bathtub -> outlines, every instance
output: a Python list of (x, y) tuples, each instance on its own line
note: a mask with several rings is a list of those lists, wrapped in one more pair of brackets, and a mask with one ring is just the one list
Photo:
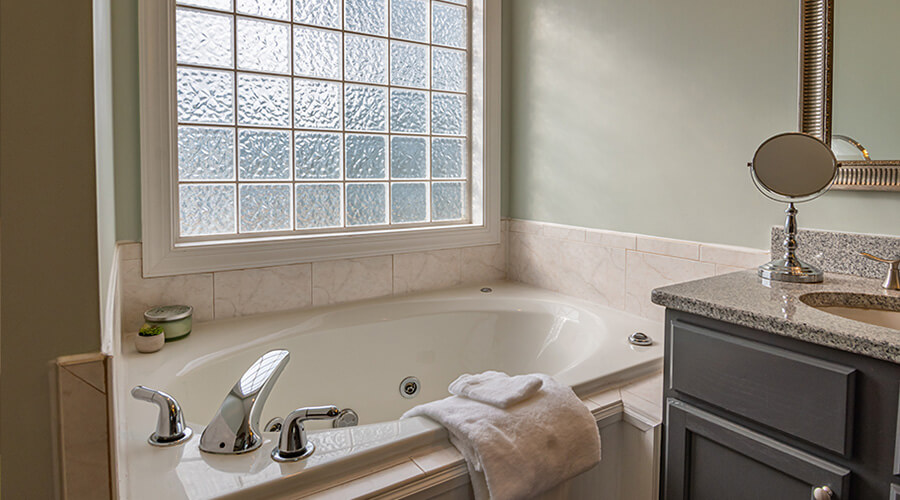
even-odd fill
[[(571, 386), (581, 397), (661, 369), (662, 344), (645, 347), (631, 346), (626, 338), (636, 330), (660, 337), (662, 324), (548, 291), (516, 283), (501, 282), (327, 307), (196, 324), (189, 338), (166, 345), (162, 351), (150, 355), (137, 353), (127, 338), (116, 364), (117, 459), (120, 495), (126, 498), (196, 499), (218, 497), (261, 498), (305, 490), (338, 477), (377, 466), (416, 448), (446, 440), (446, 430), (425, 418), (398, 420), (401, 414), (416, 405), (448, 396), (447, 385), (459, 375), (492, 369), (514, 374), (544, 372)], [(275, 348), (289, 350), (291, 359), (272, 391), (262, 413), (261, 426), (273, 417), (284, 416), (297, 407), (332, 404), (358, 412), (360, 426), (335, 430), (318, 421), (307, 426), (317, 451), (307, 460), (291, 464), (276, 464), (269, 455), (277, 440), (277, 433), (265, 433), (262, 448), (240, 456), (209, 455), (198, 451), (199, 436), (236, 380), (260, 355)], [(194, 437), (184, 445), (168, 448), (153, 448), (145, 442), (155, 425), (157, 407), (132, 399), (127, 391), (139, 384), (167, 392), (179, 400)], [(419, 392), (410, 400), (401, 395), (401, 381), (410, 376), (419, 379)]]

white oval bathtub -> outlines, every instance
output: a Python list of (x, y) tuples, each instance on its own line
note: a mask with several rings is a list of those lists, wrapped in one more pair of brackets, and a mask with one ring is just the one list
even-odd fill
[[(445, 437), (441, 428), (423, 418), (396, 421), (410, 407), (447, 396), (447, 385), (459, 375), (492, 369), (514, 374), (537, 372), (551, 374), (583, 396), (660, 369), (662, 356), (661, 344), (643, 348), (631, 346), (626, 337), (637, 330), (661, 336), (660, 323), (533, 287), (510, 283), (494, 283), (490, 294), (476, 286), (320, 308), (197, 324), (191, 336), (150, 355), (138, 354), (127, 340), (117, 367), (117, 393), (120, 491), (128, 498), (205, 498), (244, 492), (259, 496), (261, 487), (276, 490), (334, 475), (348, 469)], [(277, 382), (263, 410), (261, 423), (299, 407), (332, 404), (358, 412), (360, 427), (312, 432), (309, 438), (318, 445), (314, 456), (298, 464), (277, 464), (268, 457), (278, 434), (267, 434), (263, 448), (243, 456), (216, 456), (199, 453), (197, 436), (183, 446), (162, 449), (150, 447), (145, 440), (155, 426), (156, 408), (127, 396), (132, 386), (141, 384), (167, 392), (179, 400), (189, 425), (198, 437), (236, 380), (262, 354), (274, 348), (290, 350), (291, 360)], [(421, 381), (421, 392), (411, 400), (400, 396), (400, 382), (409, 375)]]

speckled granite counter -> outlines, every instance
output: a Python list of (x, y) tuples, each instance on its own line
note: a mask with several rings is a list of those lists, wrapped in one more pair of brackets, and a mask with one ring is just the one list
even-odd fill
[[(825, 282), (818, 284), (796, 284), (764, 281), (758, 278), (754, 269), (653, 289), (652, 302), (665, 307), (805, 341), (900, 364), (900, 331), (847, 319), (821, 311), (807, 304), (826, 305), (838, 305), (837, 300), (856, 307), (876, 306), (880, 308), (900, 311), (900, 291), (889, 291), (880, 287), (881, 280), (838, 274), (826, 273)], [(827, 294), (800, 299), (804, 295), (823, 292)]]

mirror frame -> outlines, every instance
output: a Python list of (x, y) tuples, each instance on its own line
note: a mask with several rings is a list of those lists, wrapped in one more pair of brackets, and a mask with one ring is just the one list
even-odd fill
[[(830, 146), (832, 134), (833, 45), (834, 31), (834, 0), (800, 0), (799, 59), (799, 130), (817, 137)], [(868, 161), (840, 161), (832, 189), (839, 190), (876, 191), (900, 191), (900, 160), (872, 160)]]

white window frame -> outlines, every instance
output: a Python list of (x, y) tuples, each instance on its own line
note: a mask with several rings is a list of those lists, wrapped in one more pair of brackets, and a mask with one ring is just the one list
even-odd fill
[(348, 232), (188, 242), (179, 242), (178, 210), (175, 206), (177, 183), (177, 141), (175, 77), (175, 0), (139, 0), (139, 47), (141, 135), (141, 166), (143, 275), (150, 277), (263, 267), (328, 260), (493, 244), (500, 243), (500, 156), (501, 0), (472, 0), (471, 67), (472, 84), (470, 97), (471, 129), (471, 220), (467, 223), (409, 228), (390, 228), (361, 232)]

